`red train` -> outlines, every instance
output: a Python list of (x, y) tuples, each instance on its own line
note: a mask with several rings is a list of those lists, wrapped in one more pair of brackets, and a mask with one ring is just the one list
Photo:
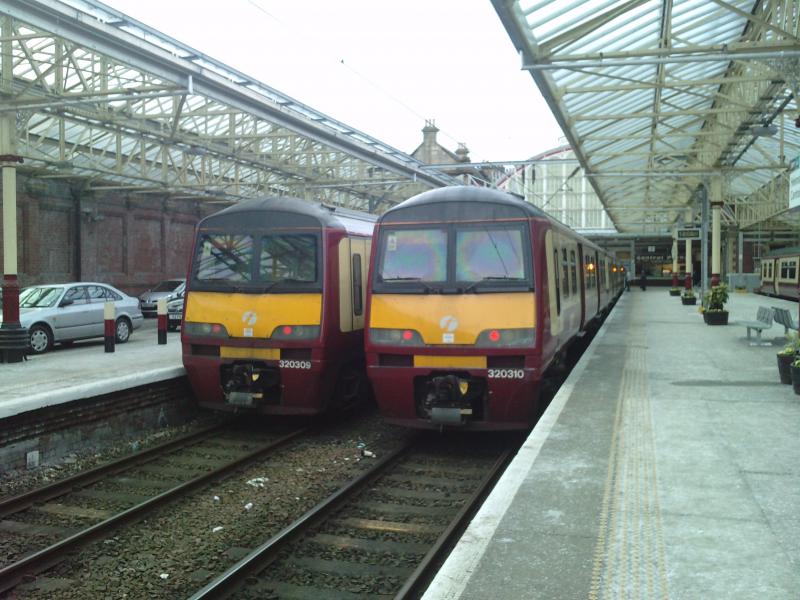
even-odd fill
[(797, 300), (800, 293), (799, 283), (800, 279), (800, 247), (792, 247), (773, 251), (761, 259), (761, 285), (758, 291), (766, 295), (783, 297)]
[(612, 256), (533, 206), (510, 194), (478, 187), (449, 187), (422, 193), (387, 211), (378, 221), (375, 231), (376, 248), (371, 260), (367, 306), (366, 369), (382, 414), (391, 423), (420, 428), (454, 427), (478, 430), (529, 429), (540, 412), (540, 393), (544, 378), (564, 361), (569, 347), (584, 331), (598, 326), (624, 287), (624, 271)]
[(182, 330), (183, 360), (192, 388), (201, 406), (224, 410), (247, 410), (268, 414), (317, 414), (332, 406), (341, 407), (356, 403), (366, 395), (367, 384), (364, 369), (363, 335), (366, 294), (365, 284), (375, 216), (311, 203), (299, 199), (271, 197), (241, 203), (210, 216), (199, 223), (187, 283)]

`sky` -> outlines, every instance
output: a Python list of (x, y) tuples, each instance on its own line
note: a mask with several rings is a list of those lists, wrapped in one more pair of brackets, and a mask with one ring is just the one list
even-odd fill
[(469, 148), (471, 161), (522, 160), (564, 143), (562, 133), (529, 73), (522, 71), (520, 58), (489, 0), (295, 0), (229, 0), (220, 4), (202, 0), (104, 0), (108, 5), (236, 69), (325, 114), (409, 154), (422, 142), (421, 130), (429, 118), (439, 127), (438, 141), (453, 152), (461, 142)]

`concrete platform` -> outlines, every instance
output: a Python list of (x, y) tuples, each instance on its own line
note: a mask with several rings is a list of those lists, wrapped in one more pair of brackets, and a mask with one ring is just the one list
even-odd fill
[(758, 306), (784, 306), (796, 312), (797, 303), (744, 293), (731, 293), (729, 326), (706, 326), (696, 308), (684, 306), (665, 289), (651, 288), (644, 292), (634, 288), (623, 297), (424, 595), (424, 599), (570, 599), (673, 598), (794, 599), (800, 589), (800, 397), (779, 381), (775, 354), (784, 341), (783, 327), (776, 325), (764, 332), (764, 341), (775, 345), (751, 345), (739, 321), (754, 320)]
[(142, 327), (134, 331), (127, 343), (117, 344), (114, 353), (105, 353), (103, 338), (75, 343), (68, 347), (57, 346), (47, 354), (32, 356), (23, 363), (0, 364), (0, 419), (31, 410), (174, 378), (185, 374), (181, 356), (180, 332), (169, 332), (167, 345), (157, 345), (156, 319), (146, 319)]

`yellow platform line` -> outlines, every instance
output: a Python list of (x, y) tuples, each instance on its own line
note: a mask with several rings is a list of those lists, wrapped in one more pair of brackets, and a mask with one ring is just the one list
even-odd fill
[(665, 600), (669, 598), (663, 531), (658, 493), (655, 445), (650, 398), (647, 382), (646, 339), (641, 331), (633, 329), (626, 353), (619, 394), (616, 401), (614, 423), (593, 562), (589, 600), (649, 599), (658, 598)]

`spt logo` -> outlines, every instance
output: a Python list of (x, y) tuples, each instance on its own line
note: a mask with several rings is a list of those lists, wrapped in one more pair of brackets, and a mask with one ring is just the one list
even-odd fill
[(448, 332), (454, 332), (458, 326), (458, 322), (456, 318), (450, 315), (445, 315), (440, 320), (440, 327), (444, 330)]
[(440, 327), (443, 331), (442, 338), (442, 343), (449, 344), (454, 343), (455, 339), (454, 333), (458, 326), (458, 320), (454, 317), (450, 315), (445, 315), (440, 320)]
[(257, 321), (257, 314), (253, 311), (245, 311), (242, 316), (242, 321), (244, 325), (243, 330), (243, 337), (253, 337), (253, 327)]

